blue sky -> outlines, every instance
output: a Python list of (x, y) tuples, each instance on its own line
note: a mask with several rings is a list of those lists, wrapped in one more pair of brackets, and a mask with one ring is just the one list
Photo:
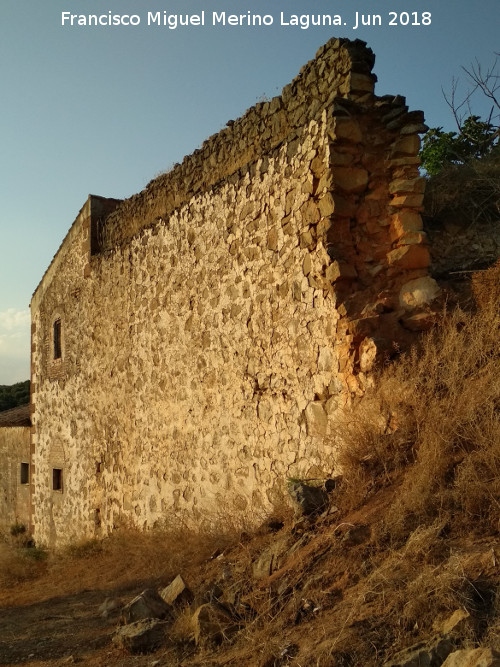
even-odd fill
[[(202, 141), (264, 97), (274, 97), (332, 35), (366, 40), (376, 54), (377, 94), (405, 94), (411, 109), (424, 109), (428, 125), (453, 129), (453, 121), (440, 89), (449, 89), (453, 75), (465, 83), (461, 70), (476, 58), (486, 66), (494, 61), (494, 51), (500, 51), (500, 2), (496, 0), (453, 0), (340, 0), (336, 2), (280, 0), (265, 3), (258, 0), (57, 0), (0, 0), (0, 79), (2, 98), (0, 110), (0, 385), (26, 379), (29, 372), (29, 300), (40, 279), (89, 193), (118, 198), (130, 196), (199, 146)], [(138, 14), (140, 26), (62, 27), (61, 12), (77, 14)], [(245, 13), (271, 14), (275, 21), (270, 27), (211, 26), (212, 12)], [(292, 14), (340, 14), (346, 26), (301, 28), (280, 25), (280, 12), (287, 18)], [(198, 14), (205, 9), (206, 25), (170, 28), (147, 25), (147, 11), (175, 14)], [(422, 12), (432, 12), (431, 26), (388, 26), (391, 11), (421, 20)], [(353, 28), (356, 14), (380, 14), (384, 25)]]

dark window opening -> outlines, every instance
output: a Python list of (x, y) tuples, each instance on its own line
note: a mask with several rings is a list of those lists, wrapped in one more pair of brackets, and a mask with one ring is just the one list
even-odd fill
[(23, 485), (29, 484), (29, 463), (22, 462), (21, 464), (20, 471), (20, 483)]
[(61, 321), (62, 320), (58, 319), (54, 321), (53, 328), (53, 359), (60, 359), (62, 356), (61, 333)]
[(52, 487), (54, 491), (62, 491), (62, 469), (58, 469), (54, 468), (53, 471), (53, 477), (52, 481), (53, 487)]

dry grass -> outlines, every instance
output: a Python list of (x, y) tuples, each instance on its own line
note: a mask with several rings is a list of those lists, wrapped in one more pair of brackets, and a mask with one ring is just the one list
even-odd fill
[[(13, 543), (0, 543), (0, 602), (6, 605), (50, 598), (54, 596), (70, 595), (85, 590), (125, 590), (140, 586), (154, 586), (171, 580), (180, 572), (192, 574), (194, 578), (201, 564), (206, 562), (217, 551), (239, 542), (241, 533), (226, 522), (224, 529), (209, 528), (191, 531), (184, 526), (173, 526), (149, 532), (127, 529), (117, 531), (111, 537), (101, 540), (90, 540), (75, 544), (58, 552), (47, 554), (39, 549), (28, 549)], [(29, 587), (19, 588), (18, 584), (29, 581)], [(41, 554), (49, 556), (42, 560)]]
[(392, 481), (400, 474), (402, 479), (397, 497), (387, 518), (387, 529), (404, 537), (418, 526), (425, 525), (445, 516), (455, 516), (454, 523), (461, 524), (463, 531), (496, 528), (500, 509), (500, 423), (498, 417), (500, 382), (498, 350), (500, 314), (491, 304), (487, 304), (475, 314), (458, 311), (445, 315), (441, 326), (430, 332), (418, 350), (414, 350), (381, 373), (374, 393), (346, 413), (341, 434), (344, 446), (338, 460), (344, 472), (345, 500), (352, 505), (360, 502), (381, 483)]
[(0, 542), (0, 588), (11, 588), (23, 582), (30, 581), (38, 578), (47, 571), (47, 564), (44, 551), (33, 548), (28, 548), (16, 543)]

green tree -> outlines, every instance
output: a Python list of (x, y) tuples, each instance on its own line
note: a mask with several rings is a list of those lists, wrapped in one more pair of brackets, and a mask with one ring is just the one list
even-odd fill
[(9, 409), (29, 403), (30, 399), (30, 381), (26, 379), (26, 381), (13, 384), (14, 385), (0, 385), (0, 411)]
[[(485, 70), (478, 61), (468, 68), (462, 68), (467, 77), (469, 88), (460, 98), (458, 92), (458, 79), (453, 79), (450, 93), (442, 92), (451, 111), (458, 131), (444, 132), (442, 127), (430, 129), (424, 137), (421, 155), (422, 165), (430, 177), (435, 176), (451, 165), (464, 165), (473, 160), (479, 160), (499, 150), (500, 122), (500, 75), (497, 55), (493, 65)], [(483, 119), (472, 112), (474, 99), (478, 94), (490, 104), (489, 114)]]
[(472, 115), (463, 121), (460, 132), (444, 132), (442, 127), (429, 129), (424, 137), (421, 155), (422, 165), (430, 177), (437, 175), (448, 165), (461, 165), (473, 159), (479, 159), (491, 153), (498, 146), (499, 136), (499, 129), (487, 121), (482, 121), (479, 116)]

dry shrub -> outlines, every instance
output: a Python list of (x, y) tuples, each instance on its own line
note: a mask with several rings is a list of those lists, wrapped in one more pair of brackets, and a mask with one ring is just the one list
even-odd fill
[(466, 314), (458, 310), (444, 316), (442, 324), (430, 332), (422, 341), (421, 348), (413, 350), (380, 374), (373, 394), (346, 414), (340, 432), (344, 445), (338, 460), (344, 473), (347, 496), (350, 488), (357, 488), (361, 498), (385, 478), (394, 479), (394, 473), (399, 471), (403, 479), (387, 521), (388, 529), (403, 538), (422, 522), (431, 523), (437, 518), (454, 513), (454, 524), (465, 530), (481, 526), (494, 529), (498, 520), (500, 489), (500, 425), (497, 412), (500, 393), (500, 377), (498, 359), (499, 314), (495, 308), (485, 307), (472, 314)]
[(481, 310), (497, 309), (500, 302), (500, 259), (492, 266), (487, 270), (475, 272), (472, 277), (472, 289), (476, 303)]
[(98, 566), (95, 576), (108, 584), (113, 583), (120, 585), (148, 580), (162, 582), (173, 579), (177, 574), (195, 570), (217, 551), (222, 551), (229, 546), (239, 542), (241, 535), (241, 529), (228, 521), (223, 525), (190, 528), (181, 523), (166, 525), (161, 528), (148, 531), (133, 529), (118, 530), (109, 537), (99, 542), (94, 540), (69, 549), (68, 560), (74, 565), (79, 558), (83, 563), (82, 575), (91, 576), (88, 566), (88, 560), (94, 560)]
[[(196, 529), (189, 529), (183, 524), (165, 526), (161, 529), (148, 531), (121, 528), (106, 539), (83, 541), (51, 554), (47, 562), (38, 562), (24, 556), (22, 552), (0, 543), (0, 599), (8, 604), (48, 599), (56, 595), (70, 595), (85, 590), (124, 590), (169, 583), (179, 572), (189, 581), (198, 584), (200, 565), (209, 560), (214, 553), (240, 541), (241, 533), (227, 522), (224, 526)], [(9, 592), (8, 585), (30, 579), (29, 587)], [(24, 550), (29, 554), (41, 551), (36, 549)], [(43, 572), (47, 576), (39, 577)]]
[(344, 411), (337, 432), (337, 436), (340, 442), (340, 448), (336, 463), (342, 472), (342, 492), (337, 500), (343, 509), (349, 510), (361, 504), (372, 492), (380, 487), (381, 482), (390, 481), (392, 472), (407, 463), (411, 459), (413, 438), (409, 429), (395, 428), (395, 416), (391, 409), (392, 392), (389, 392), (389, 401), (383, 396), (383, 392), (379, 390), (376, 397), (367, 397)]
[(0, 542), (0, 587), (9, 588), (16, 586), (25, 581), (31, 581), (41, 576), (47, 570), (46, 553), (40, 549), (22, 546)]
[(496, 151), (480, 160), (472, 160), (463, 165), (450, 165), (427, 182), (424, 204), (426, 213), (439, 222), (449, 220), (468, 227), (472, 224), (486, 224), (498, 221), (500, 210), (500, 153)]

